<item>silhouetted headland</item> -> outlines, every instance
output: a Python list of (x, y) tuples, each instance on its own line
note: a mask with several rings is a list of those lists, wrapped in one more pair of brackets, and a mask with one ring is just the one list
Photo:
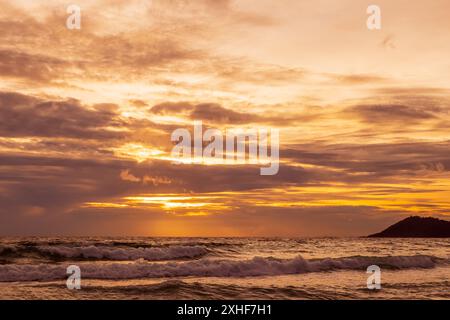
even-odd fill
[(435, 238), (445, 238), (450, 237), (450, 222), (448, 221), (438, 219), (429, 217), (423, 217), (413, 216), (405, 219), (389, 227), (383, 231), (375, 234), (369, 235), (369, 237), (412, 237)]

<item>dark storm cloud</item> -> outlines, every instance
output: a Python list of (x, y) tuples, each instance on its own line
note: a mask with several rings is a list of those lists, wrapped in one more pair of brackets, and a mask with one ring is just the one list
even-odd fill
[[(114, 160), (77, 159), (48, 157), (0, 155), (0, 187), (3, 191), (0, 196), (2, 206), (1, 210), (4, 219), (11, 215), (19, 216), (26, 213), (25, 208), (40, 208), (43, 215), (60, 215), (81, 205), (87, 201), (99, 201), (135, 192), (143, 192), (144, 186), (136, 184), (127, 184), (122, 182), (119, 175), (123, 169), (133, 166), (134, 162)], [(145, 191), (151, 191), (152, 186), (146, 186)]]
[(138, 175), (147, 172), (155, 172), (159, 175), (172, 177), (182, 182), (182, 187), (189, 191), (198, 192), (242, 191), (247, 190), (268, 188), (286, 185), (302, 185), (308, 182), (316, 181), (320, 181), (320, 176), (313, 171), (309, 171), (302, 168), (287, 166), (281, 166), (278, 174), (273, 176), (260, 176), (260, 166), (242, 165), (231, 166), (221, 165), (208, 166), (196, 165), (175, 165), (165, 162), (154, 162), (149, 168), (139, 169), (142, 171), (132, 171)]
[[(437, 143), (415, 142), (413, 143), (394, 143), (363, 145), (349, 145), (351, 144), (329, 145), (311, 144), (299, 145), (294, 149), (287, 149), (280, 152), (285, 159), (289, 159), (295, 162), (309, 164), (332, 169), (339, 169), (340, 174), (333, 178), (338, 178), (343, 182), (366, 182), (375, 181), (392, 177), (421, 177), (425, 171), (432, 172), (442, 172), (450, 170), (450, 142)], [(358, 173), (364, 173), (364, 175), (358, 175)]]
[(30, 136), (49, 137), (96, 138), (108, 139), (121, 137), (123, 135), (118, 132), (111, 131), (106, 127), (114, 127), (119, 128), (124, 125), (114, 112), (101, 107), (97, 105), (101, 110), (89, 109), (82, 105), (79, 101), (71, 99), (63, 101), (47, 101), (31, 97), (16, 93), (6, 92), (0, 92), (0, 136), (9, 137), (26, 137)]
[(211, 103), (207, 104), (200, 104), (196, 105), (194, 109), (190, 115), (192, 119), (201, 119), (209, 121), (213, 121), (221, 123), (248, 123), (254, 121), (260, 121), (261, 117), (254, 115), (237, 112), (224, 108), (218, 104)]
[(210, 123), (236, 125), (257, 123), (281, 125), (287, 125), (297, 121), (301, 121), (306, 118), (304, 116), (298, 117), (296, 115), (282, 116), (278, 114), (274, 114), (263, 116), (251, 113), (238, 112), (224, 107), (216, 103), (203, 103), (195, 104), (188, 102), (166, 102), (154, 106), (150, 109), (150, 113), (161, 115), (176, 115), (185, 117), (191, 120), (202, 120)]
[(25, 78), (34, 81), (49, 81), (63, 72), (63, 68), (68, 66), (68, 64), (62, 60), (42, 55), (36, 55), (10, 50), (0, 50), (0, 75), (4, 77)]
[[(43, 212), (47, 214), (57, 214), (63, 211), (79, 207), (85, 202), (114, 201), (125, 196), (140, 194), (184, 192), (208, 192), (241, 191), (318, 182), (323, 178), (320, 173), (295, 167), (282, 166), (278, 175), (271, 177), (259, 176), (259, 166), (231, 166), (174, 165), (166, 161), (155, 161), (139, 163), (132, 161), (121, 160), (73, 159), (61, 157), (13, 155), (0, 154), (0, 189), (4, 190), (1, 195), (4, 210), (18, 211), (23, 206), (42, 208)], [(172, 183), (157, 186), (133, 181), (124, 181), (121, 177), (121, 173), (125, 170), (131, 175), (141, 178), (147, 176), (167, 177)]]
[(209, 121), (217, 123), (226, 123), (237, 124), (257, 122), (262, 121), (262, 118), (256, 115), (249, 114), (238, 112), (225, 108), (218, 104), (214, 103), (207, 103), (193, 104), (186, 102), (182, 102), (178, 103), (164, 103), (157, 105), (150, 109), (150, 112), (157, 114), (169, 115), (171, 114), (188, 113), (190, 119), (195, 120), (200, 120)]
[[(17, 232), (37, 233), (42, 232), (46, 233), (59, 232), (64, 229), (68, 233), (74, 232), (74, 223), (79, 222), (76, 217), (71, 216), (70, 212), (79, 207), (86, 201), (100, 201), (135, 191), (139, 192), (141, 185), (129, 185), (122, 183), (119, 176), (120, 170), (127, 167), (129, 163), (116, 161), (112, 162), (89, 160), (80, 160), (60, 158), (17, 156), (19, 157), (7, 157), (1, 156), (0, 161), (0, 200), (0, 233), (7, 234), (13, 229)], [(88, 227), (89, 222), (76, 230), (77, 234), (85, 234), (84, 230)], [(66, 219), (70, 220), (69, 224), (65, 226)], [(85, 218), (84, 222), (91, 221)]]

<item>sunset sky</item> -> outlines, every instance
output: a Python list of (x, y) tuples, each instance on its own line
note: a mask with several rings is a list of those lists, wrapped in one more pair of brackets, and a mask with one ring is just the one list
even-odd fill
[[(378, 231), (408, 215), (428, 215), (450, 220), (450, 2), (446, 0), (418, 1), (394, 0), (318, 0), (314, 1), (282, 0), (86, 0), (62, 1), (0, 0), (0, 235), (138, 235), (161, 236), (359, 236)], [(178, 128), (192, 129), (194, 120), (200, 120), (209, 128), (276, 128), (280, 130), (280, 170), (276, 176), (260, 176), (258, 165), (198, 164), (174, 165), (170, 158), (172, 131)], [(366, 9), (369, 4), (379, 4), (382, 14), (382, 30), (368, 30)], [(80, 5), (81, 11), (81, 30), (69, 30), (66, 26), (68, 4)]]

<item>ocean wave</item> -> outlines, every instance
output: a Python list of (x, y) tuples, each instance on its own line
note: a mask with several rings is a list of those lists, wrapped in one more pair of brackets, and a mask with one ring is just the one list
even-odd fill
[[(371, 265), (377, 265), (382, 268), (397, 269), (424, 268), (432, 268), (441, 263), (448, 264), (449, 260), (431, 256), (417, 255), (415, 256), (394, 256), (378, 257), (358, 256), (350, 257), (307, 260), (300, 256), (293, 259), (282, 259), (255, 257), (248, 260), (221, 260), (205, 259), (183, 262), (152, 263), (141, 261), (130, 263), (121, 263), (99, 264), (87, 263), (79, 264), (82, 278), (89, 279), (110, 279), (114, 280), (123, 279), (160, 278), (195, 276), (204, 277), (235, 277), (270, 276), (339, 270), (364, 270)], [(67, 278), (65, 265), (51, 265), (47, 264), (33, 265), (26, 265), (10, 264), (8, 265), (0, 265), (0, 281), (4, 282), (13, 281), (36, 281), (57, 280)]]
[[(225, 300), (230, 299), (234, 300), (251, 299), (325, 299), (332, 297), (351, 298), (351, 297), (342, 292), (337, 293), (335, 289), (328, 293), (327, 291), (319, 288), (310, 288), (304, 289), (290, 286), (286, 287), (274, 285), (270, 286), (243, 285), (231, 284), (204, 283), (196, 281), (192, 282), (188, 282), (177, 280), (166, 280), (159, 283), (151, 284), (138, 285), (100, 286), (83, 286), (83, 292), (99, 295), (104, 298), (110, 295), (117, 297), (126, 297), (127, 300), (131, 297), (151, 299), (178, 299), (191, 300), (202, 299)], [(60, 287), (60, 285), (55, 285), (55, 287)]]
[[(82, 284), (82, 292), (77, 292), (77, 298), (82, 297), (92, 299), (139, 299), (162, 300), (168, 299), (173, 300), (201, 300), (205, 299), (222, 300), (240, 300), (249, 299), (254, 300), (267, 299), (323, 299), (338, 298), (347, 299), (356, 297), (344, 291), (337, 292), (335, 287), (329, 289), (325, 288), (311, 287), (303, 288), (273, 284), (268, 286), (261, 286), (249, 284), (241, 285), (230, 283), (213, 283), (194, 281), (183, 281), (176, 279), (170, 279), (155, 283), (135, 284), (124, 284), (118, 283), (113, 286), (105, 286), (89, 283)], [(57, 292), (56, 299), (60, 299), (65, 294), (58, 290), (62, 289), (67, 292), (61, 283), (41, 283), (32, 285), (33, 288), (53, 288), (52, 292)]]
[(4, 246), (0, 248), (0, 257), (17, 258), (26, 257), (36, 255), (53, 260), (83, 260), (87, 259), (94, 260), (113, 260), (117, 261), (136, 260), (142, 259), (150, 261), (169, 260), (173, 259), (192, 258), (200, 257), (205, 255), (210, 251), (206, 248), (201, 246), (175, 246), (147, 248), (126, 248), (95, 246), (78, 247), (60, 246), (15, 247), (13, 246)]

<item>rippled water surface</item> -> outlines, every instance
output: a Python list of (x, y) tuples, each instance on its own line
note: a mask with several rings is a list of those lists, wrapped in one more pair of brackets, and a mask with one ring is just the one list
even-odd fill
[[(7, 299), (450, 299), (450, 239), (377, 239), (355, 238), (303, 238), (289, 239), (255, 238), (2, 238), (0, 242), (0, 298)], [(77, 265), (81, 268), (82, 290), (69, 290), (66, 286), (66, 268), (70, 265)], [(375, 292), (367, 289), (367, 268), (371, 265), (378, 265), (382, 272), (382, 289)]]

